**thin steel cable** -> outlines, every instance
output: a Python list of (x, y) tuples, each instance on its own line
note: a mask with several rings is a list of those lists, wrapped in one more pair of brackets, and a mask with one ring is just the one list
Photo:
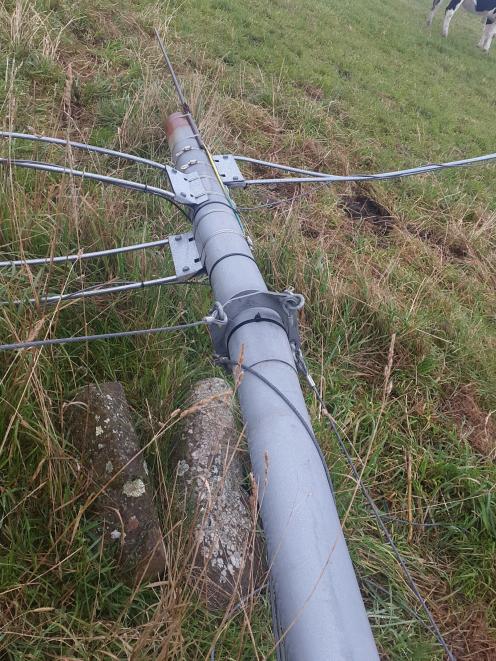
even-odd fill
[(230, 194), (228, 188), (224, 183), (219, 173), (218, 169), (212, 156), (205, 144), (204, 146), (204, 150), (218, 182), (224, 194), (229, 207), (231, 208), (244, 235), (246, 235), (246, 231), (242, 221), (235, 204), (231, 199)]
[(80, 170), (43, 162), (21, 159), (0, 158), (0, 165), (12, 166), (30, 169), (38, 170), (70, 175), (100, 182), (131, 190), (147, 193), (172, 201), (175, 195), (172, 192), (150, 185), (132, 181)]
[(99, 153), (104, 155), (123, 159), (141, 164), (158, 169), (166, 173), (166, 165), (153, 160), (137, 156), (127, 153), (107, 148), (65, 139), (31, 134), (7, 131), (0, 131), (0, 138), (20, 139), (49, 144), (53, 144), (61, 146), (69, 146), (83, 151)]
[(137, 251), (155, 247), (161, 247), (169, 244), (169, 239), (161, 239), (155, 241), (140, 243), (104, 250), (85, 253), (80, 253), (44, 258), (34, 258), (5, 261), (0, 262), (0, 268), (16, 267), (21, 266), (35, 266), (49, 264), (47, 265), (62, 263), (71, 263), (95, 258), (104, 257), (125, 253)]
[(179, 283), (185, 279), (180, 279), (176, 276), (168, 276), (163, 278), (149, 280), (137, 281), (108, 287), (103, 285), (97, 285), (71, 293), (40, 296), (39, 298), (19, 299), (0, 301), (0, 305), (44, 304), (53, 304), (69, 300), (75, 300), (84, 298), (97, 297), (152, 287)]
[(179, 210), (185, 218), (189, 221), (189, 217), (181, 205), (175, 201), (173, 192), (138, 182), (116, 178), (106, 175), (102, 175), (95, 173), (77, 170), (49, 163), (28, 160), (0, 158), (0, 165), (10, 165), (43, 171), (48, 171), (63, 174), (68, 174), (97, 181), (101, 183), (110, 184), (119, 187), (140, 192), (149, 193), (165, 199)]
[[(434, 635), (450, 661), (456, 661), (438, 627), (430, 610), (422, 596), (401, 554), (384, 523), (379, 510), (354, 465), (352, 458), (345, 445), (335, 423), (329, 413), (329, 420), (333, 432), (338, 440), (339, 445), (369, 505), (388, 544), (392, 550), (413, 593), (421, 605), (429, 621), (431, 633)], [(266, 385), (282, 399), (301, 422), (316, 447), (332, 491), (332, 483), (325, 459), (313, 431), (299, 411), (277, 386), (261, 374), (247, 365), (225, 358), (219, 358), (217, 362), (241, 369), (253, 375)], [(325, 403), (321, 397), (315, 384), (312, 379), (300, 353), (298, 364), (308, 383), (324, 410), (328, 412)]]
[[(243, 185), (278, 185), (312, 183), (324, 183), (357, 182), (376, 180), (385, 180), (394, 179), (418, 175), (447, 169), (456, 168), (481, 164), (496, 160), (496, 153), (492, 153), (481, 156), (443, 163), (436, 163), (402, 170), (373, 174), (341, 176), (324, 173), (318, 173), (318, 176), (283, 178), (273, 178), (245, 180)], [(285, 167), (279, 164), (272, 164), (272, 166)]]
[(325, 173), (295, 167), (277, 163), (249, 157), (238, 155), (233, 155), (233, 158), (238, 161), (256, 164), (264, 166), (268, 168), (281, 170), (283, 171), (303, 174), (312, 175), (320, 177), (325, 177), (330, 176)]
[(345, 444), (337, 426), (324, 401), (311, 375), (301, 354), (299, 356), (298, 365), (307, 382), (326, 414), (329, 425), (337, 440), (340, 448), (372, 512), (383, 535), (394, 554), (397, 561), (410, 588), (423, 609), (429, 621), (431, 630), (450, 661), (456, 661), (455, 657), (448, 646), (426, 602), (422, 596), (418, 587), (404, 559), (394, 541), (382, 518), (382, 514), (376, 505), (374, 500), (354, 464), (353, 459)]
[(169, 57), (163, 41), (156, 27), (154, 31), (165, 62), (171, 76), (175, 90), (183, 112), (189, 123), (196, 139), (201, 149), (204, 149), (204, 144), (200, 134), (199, 129), (194, 118), (190, 107), (186, 99), (180, 82)]
[(252, 206), (237, 206), (238, 210), (244, 212), (256, 211), (262, 209), (270, 208), (274, 208), (282, 205), (287, 203), (291, 203), (302, 198), (307, 197), (313, 193), (313, 190), (306, 190), (306, 191), (294, 194), (293, 196), (285, 198), (271, 202), (262, 203), (258, 205)]
[(233, 367), (237, 366), (244, 371), (254, 375), (260, 380), (277, 393), (279, 396), (296, 415), (308, 434), (312, 441), (321, 461), (325, 471), (331, 494), (334, 497), (333, 487), (331, 478), (324, 455), (323, 454), (317, 439), (311, 427), (299, 411), (294, 406), (290, 400), (273, 384), (261, 374), (254, 369), (248, 366), (221, 356), (220, 358), (216, 359), (216, 362)]
[(194, 328), (205, 325), (210, 325), (215, 322), (206, 317), (201, 320), (179, 325), (162, 327), (118, 332), (89, 335), (42, 340), (26, 341), (0, 345), (0, 352), (5, 351), (24, 350), (34, 348), (40, 348), (48, 346), (77, 343), (80, 342), (132, 337), (155, 334), (180, 331)]

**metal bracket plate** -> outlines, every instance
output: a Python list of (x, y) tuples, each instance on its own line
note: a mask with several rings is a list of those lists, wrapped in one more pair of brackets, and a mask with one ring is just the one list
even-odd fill
[(304, 297), (300, 294), (296, 294), (289, 291), (283, 293), (269, 292), (256, 292), (239, 296), (228, 301), (222, 305), (228, 319), (227, 324), (223, 326), (210, 326), (209, 330), (216, 354), (221, 357), (229, 357), (227, 342), (232, 331), (237, 325), (239, 316), (245, 313), (254, 313), (253, 321), (257, 321), (256, 315), (260, 313), (260, 309), (269, 309), (277, 314), (286, 331), (289, 341), (295, 351), (299, 349), (301, 344), (299, 334), (297, 312), (304, 306)]
[(203, 266), (198, 252), (193, 234), (189, 231), (188, 233), (173, 235), (169, 237), (169, 245), (171, 252), (177, 277), (186, 280), (194, 276), (203, 271)]
[(240, 187), (241, 188), (245, 186), (245, 180), (233, 155), (216, 155), (212, 157), (224, 184), (229, 187), (232, 188)]
[(187, 174), (177, 169), (170, 166), (166, 166), (167, 173), (176, 201), (180, 203), (192, 205), (197, 205), (207, 201), (208, 197), (200, 177), (194, 174)]

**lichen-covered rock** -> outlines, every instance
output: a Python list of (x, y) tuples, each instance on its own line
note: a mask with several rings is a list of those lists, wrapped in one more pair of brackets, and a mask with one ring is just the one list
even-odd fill
[(202, 599), (211, 610), (224, 610), (249, 596), (263, 579), (263, 545), (256, 533), (257, 513), (256, 501), (244, 487), (246, 457), (241, 435), (237, 428), (233, 406), (233, 391), (226, 382), (218, 378), (210, 378), (195, 384), (186, 403), (188, 407), (177, 449), (176, 482), (191, 526), (194, 549), (192, 580)]
[(162, 534), (153, 502), (148, 472), (132, 422), (124, 390), (119, 382), (86, 386), (67, 407), (66, 417), (68, 437), (80, 453), (81, 461), (90, 478), (90, 487), (97, 495), (94, 507), (102, 521), (102, 529), (106, 543), (115, 549), (120, 565), (132, 581), (141, 581), (157, 575), (165, 570), (166, 557)]

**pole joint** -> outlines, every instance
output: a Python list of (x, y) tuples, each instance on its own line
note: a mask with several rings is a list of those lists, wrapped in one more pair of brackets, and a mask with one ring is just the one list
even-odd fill
[(298, 311), (304, 307), (304, 296), (288, 290), (281, 293), (273, 292), (253, 292), (234, 297), (223, 304), (223, 310), (227, 317), (227, 323), (222, 326), (210, 326), (210, 333), (216, 356), (223, 358), (231, 358), (229, 351), (229, 340), (238, 329), (247, 324), (264, 322), (276, 324), (286, 332), (290, 344), (295, 354), (300, 350), (301, 344), (298, 323)]

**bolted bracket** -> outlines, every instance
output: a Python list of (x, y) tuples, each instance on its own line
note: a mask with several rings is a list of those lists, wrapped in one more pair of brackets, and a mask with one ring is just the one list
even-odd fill
[(223, 326), (210, 326), (209, 330), (214, 347), (217, 356), (230, 358), (228, 343), (230, 337), (238, 326), (253, 322), (268, 321), (276, 323), (283, 326), (288, 336), (289, 341), (295, 352), (301, 347), (298, 326), (298, 317), (297, 312), (304, 306), (304, 296), (288, 291), (282, 293), (270, 292), (256, 292), (239, 296), (232, 299), (223, 304), (223, 309), (227, 317), (227, 323)]
[(233, 155), (214, 155), (213, 159), (218, 172), (224, 184), (231, 188), (241, 188), (245, 187), (245, 180), (241, 172)]
[(207, 201), (208, 197), (200, 177), (194, 174), (187, 174), (177, 169), (167, 165), (166, 170), (176, 201), (183, 204), (192, 205), (197, 205)]
[(169, 245), (171, 252), (177, 277), (185, 280), (194, 276), (203, 271), (203, 267), (196, 245), (193, 234), (190, 232), (169, 236)]

